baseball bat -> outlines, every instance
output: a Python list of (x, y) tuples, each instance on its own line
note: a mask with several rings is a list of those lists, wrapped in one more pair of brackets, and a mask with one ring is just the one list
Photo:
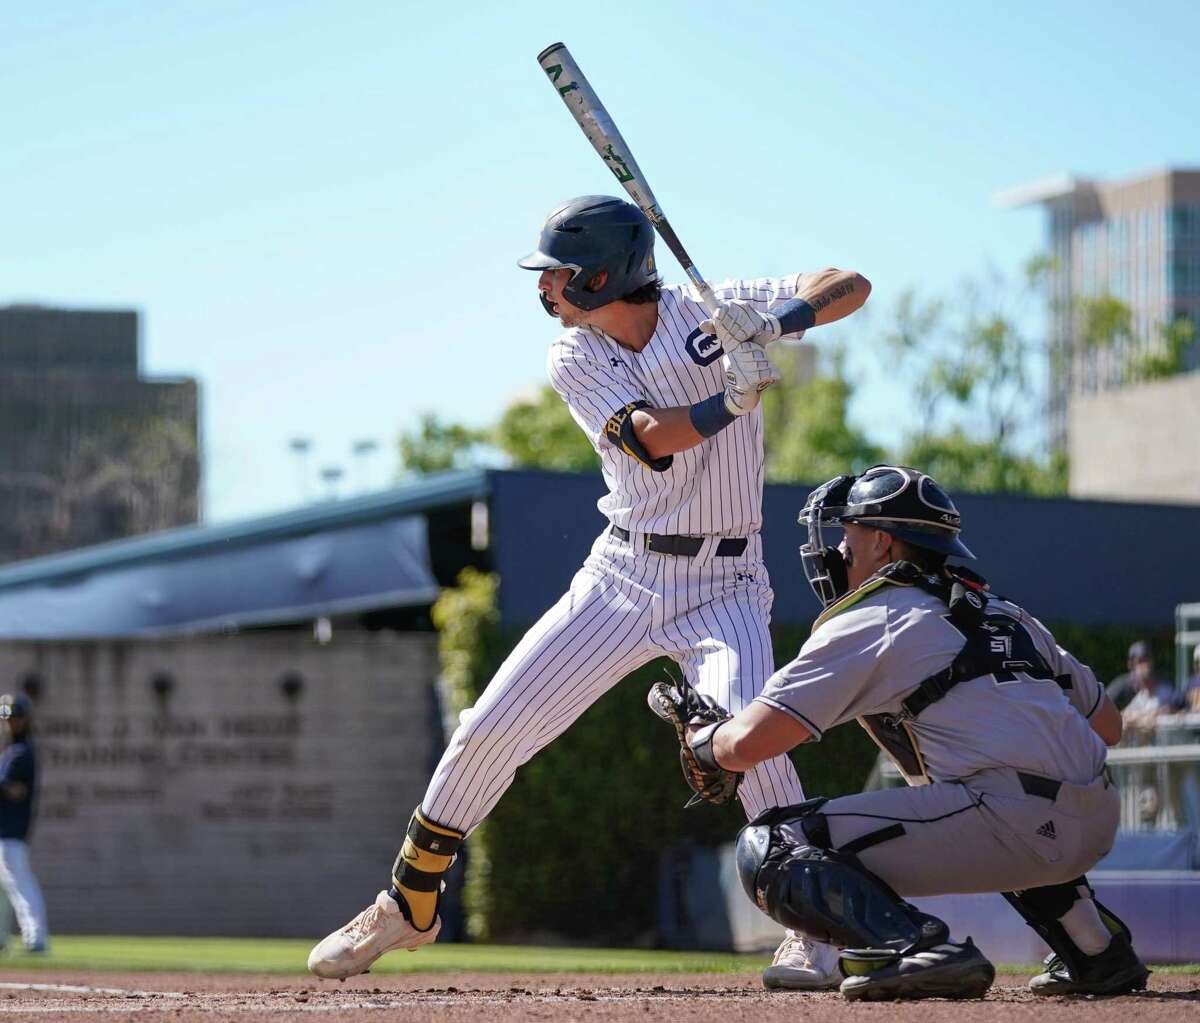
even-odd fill
[(692, 260), (663, 212), (629, 148), (604, 106), (564, 44), (559, 41), (538, 54), (538, 62), (563, 100), (572, 116), (596, 151), (639, 208), (644, 212), (660, 236), (677, 259), (698, 293), (706, 310), (712, 316), (718, 308), (715, 295)]

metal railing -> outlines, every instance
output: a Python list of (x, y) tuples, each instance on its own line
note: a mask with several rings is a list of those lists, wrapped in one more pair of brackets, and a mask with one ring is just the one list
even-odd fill
[[(1126, 830), (1200, 830), (1200, 714), (1187, 714), (1164, 718), (1155, 731), (1156, 744), (1112, 748), (1108, 753), (1108, 763), (1113, 779), (1121, 794), (1121, 829)], [(869, 789), (902, 786), (905, 780), (889, 759), (880, 754), (865, 787)]]
[(1187, 688), (1192, 675), (1194, 662), (1193, 658), (1195, 649), (1200, 647), (1200, 602), (1176, 605), (1176, 634), (1175, 643), (1176, 677), (1176, 688), (1181, 692), (1187, 692)]

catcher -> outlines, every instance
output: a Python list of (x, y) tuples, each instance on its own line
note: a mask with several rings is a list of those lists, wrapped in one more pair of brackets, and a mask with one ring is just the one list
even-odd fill
[[(1059, 646), (1045, 628), (1018, 605), (992, 594), (981, 577), (946, 560), (975, 557), (959, 538), (961, 519), (952, 501), (931, 477), (906, 466), (875, 466), (859, 476), (839, 476), (813, 491), (800, 515), (809, 537), (801, 551), (804, 571), (824, 609), (798, 655), (769, 679), (763, 692), (734, 717), (688, 688), (660, 683), (650, 692), (650, 707), (680, 731), (685, 779), (699, 797), (718, 803), (734, 795), (742, 771), (856, 718), (902, 771), (910, 785), (764, 811), (743, 829), (737, 843), (737, 867), (747, 893), (773, 920), (841, 949), (842, 993), (849, 1000), (983, 996), (994, 980), (994, 968), (969, 938), (953, 942), (945, 922), (919, 911), (903, 898), (999, 890), (1052, 949), (1043, 972), (1029, 983), (1034, 994), (1120, 994), (1145, 987), (1148, 971), (1135, 954), (1127, 927), (1095, 899), (1084, 874), (1110, 849), (1117, 826), (1120, 802), (1105, 769), (1106, 747), (1120, 740), (1121, 718), (1092, 671)], [(825, 540), (830, 526), (845, 530), (837, 548)]]

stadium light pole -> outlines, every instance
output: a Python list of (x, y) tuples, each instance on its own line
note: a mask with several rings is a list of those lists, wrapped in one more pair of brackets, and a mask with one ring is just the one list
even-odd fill
[(379, 449), (379, 442), (374, 439), (366, 438), (353, 442), (352, 451), (356, 464), (356, 472), (359, 492), (368, 492), (371, 488), (370, 472), (371, 456)]
[(312, 447), (312, 440), (307, 437), (297, 436), (290, 439), (288, 443), (289, 448), (297, 458), (300, 498), (301, 504), (310, 502), (308, 463), (308, 457)]
[(336, 501), (338, 497), (337, 486), (345, 474), (345, 470), (340, 466), (326, 466), (320, 470), (320, 474), (321, 478), (328, 488), (326, 495), (326, 499), (330, 501)]

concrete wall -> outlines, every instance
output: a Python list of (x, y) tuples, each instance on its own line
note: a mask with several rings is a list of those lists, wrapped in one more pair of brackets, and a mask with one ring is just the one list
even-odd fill
[(1072, 397), (1070, 409), (1070, 492), (1072, 497), (1148, 502), (1200, 504), (1200, 373), (1189, 374), (1093, 395)]
[[(659, 876), (672, 882), (660, 885), (660, 931), (669, 947), (727, 949), (740, 952), (769, 953), (783, 937), (783, 927), (762, 913), (745, 895), (736, 870), (735, 847), (731, 844), (714, 849), (694, 848), (667, 852)], [(1200, 930), (1194, 923), (1200, 910), (1200, 871), (1117, 871), (1097, 869), (1087, 872), (1099, 900), (1130, 925), (1138, 954), (1151, 963), (1187, 963), (1200, 959)], [(1049, 950), (999, 893), (979, 893), (913, 898), (914, 905), (946, 921), (956, 941), (968, 935), (994, 963), (1036, 965)]]
[(405, 827), (443, 745), (433, 686), (438, 671), (434, 635), (343, 631), (322, 647), (307, 632), (247, 634), (177, 641), (79, 644), (9, 644), (0, 649), (0, 679), (8, 690), (37, 678), (36, 729), (41, 762), (39, 814), (31, 845), (33, 864), (45, 890), (52, 933), (297, 936), (319, 937), (364, 907), (385, 884)]

